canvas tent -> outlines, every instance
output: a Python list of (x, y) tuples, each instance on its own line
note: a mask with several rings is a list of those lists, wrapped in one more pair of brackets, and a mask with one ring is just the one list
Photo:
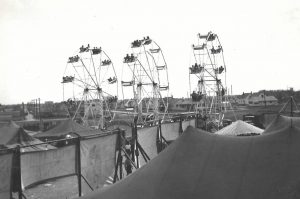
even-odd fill
[(8, 148), (18, 146), (16, 145), (23, 146), (39, 144), (43, 145), (32, 146), (24, 148), (21, 149), (22, 152), (29, 151), (46, 150), (56, 148), (51, 145), (45, 144), (41, 144), (44, 143), (43, 142), (29, 135), (24, 129), (13, 122), (11, 122), (11, 123), (7, 125), (0, 128), (0, 144), (3, 148), (7, 147)]
[(96, 131), (88, 127), (86, 127), (77, 123), (71, 119), (69, 119), (64, 121), (55, 127), (47, 131), (34, 135), (34, 137), (43, 139), (47, 138), (48, 139), (58, 139), (63, 138), (67, 135), (71, 135), (71, 134), (75, 136), (79, 135), (81, 136), (88, 135), (92, 134), (92, 131), (95, 135)]
[(285, 128), (287, 126), (285, 125), (295, 126), (299, 128), (300, 128), (300, 118), (298, 117), (290, 117), (281, 115), (277, 115), (277, 117), (268, 125), (263, 133), (270, 133), (272, 132), (281, 130)]
[(89, 199), (113, 199), (117, 198), (128, 199), (147, 198), (166, 199), (188, 198), (225, 199), (239, 198), (246, 199), (263, 199), (267, 198), (278, 199), (284, 199), (299, 198), (300, 194), (300, 128), (292, 125), (290, 121), (287, 121), (282, 129), (269, 134), (264, 134), (260, 136), (221, 136), (209, 133), (189, 127), (185, 131), (178, 139), (147, 164), (123, 180), (102, 190), (98, 190), (82, 198)]
[(261, 129), (245, 122), (240, 120), (238, 120), (216, 132), (215, 133), (219, 135), (235, 136), (246, 135), (258, 135), (262, 133), (263, 131), (263, 129)]

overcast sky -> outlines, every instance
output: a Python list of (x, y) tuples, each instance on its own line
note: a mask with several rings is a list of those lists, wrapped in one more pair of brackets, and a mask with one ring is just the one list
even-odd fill
[(71, 1), (61, 0), (0, 0), (0, 103), (7, 104), (26, 102), (39, 97), (43, 101), (52, 100), (61, 102), (63, 94), (61, 82), (67, 60), (82, 44), (101, 46), (111, 58), (117, 70), (117, 75), (121, 76), (122, 61), (125, 54), (129, 52), (130, 42), (148, 35), (156, 41), (163, 50), (168, 67), (169, 73), (170, 93), (175, 97), (181, 97), (186, 96), (189, 89), (188, 74), (188, 69), (193, 62), (192, 57), (191, 44), (197, 42), (196, 33), (206, 33), (210, 31), (217, 33), (223, 46), (227, 72), (227, 83), (233, 87), (233, 93), (237, 94), (265, 89), (286, 89), (293, 86), (295, 90), (300, 90), (300, 0), (272, 0), (268, 1), (258, 0), (245, 1), (221, 0), (204, 1), (200, 0), (171, 1), (154, 0), (150, 1), (136, 0), (111, 0), (107, 1), (97, 0)]

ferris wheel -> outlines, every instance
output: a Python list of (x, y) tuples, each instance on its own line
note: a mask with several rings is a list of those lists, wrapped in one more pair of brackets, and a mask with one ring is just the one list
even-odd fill
[(222, 126), (222, 122), (226, 108), (227, 110), (226, 95), (227, 90), (226, 83), (226, 67), (223, 54), (223, 49), (217, 34), (210, 32), (204, 35), (200, 34), (197, 35), (198, 39), (198, 43), (192, 45), (193, 55), (195, 60), (193, 64), (189, 69), (190, 90), (192, 101), (196, 103), (195, 108), (197, 112), (202, 114), (210, 122), (216, 127), (213, 127), (217, 130)]
[(63, 98), (69, 115), (73, 120), (80, 121), (83, 125), (102, 129), (106, 127), (106, 123), (110, 121), (114, 118), (113, 110), (116, 110), (118, 97), (118, 81), (112, 61), (101, 47), (92, 47), (88, 46), (81, 46), (72, 57), (69, 57), (67, 63), (62, 81), (63, 89)]
[(124, 65), (122, 71), (122, 91), (126, 109), (132, 109), (138, 117), (138, 122), (142, 124), (153, 122), (158, 119), (164, 120), (166, 117), (168, 109), (168, 98), (169, 86), (167, 65), (162, 51), (159, 45), (153, 40), (148, 37), (144, 37), (143, 39), (133, 41), (131, 44), (132, 53), (125, 56), (123, 61)]

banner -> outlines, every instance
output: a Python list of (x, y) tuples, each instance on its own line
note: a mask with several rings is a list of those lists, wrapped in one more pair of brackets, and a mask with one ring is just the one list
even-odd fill
[(171, 141), (176, 140), (179, 135), (179, 129), (180, 125), (179, 122), (175, 122), (177, 123), (165, 123), (161, 124), (161, 129), (162, 135), (167, 141)]
[(89, 184), (95, 189), (102, 188), (104, 185), (106, 180), (110, 178), (113, 174), (115, 168), (116, 154), (117, 134), (110, 134), (112, 135), (107, 135), (95, 138), (84, 140), (81, 141), (81, 171), (82, 175), (86, 178)]
[[(141, 146), (149, 157), (151, 159), (157, 156), (157, 147), (156, 143), (157, 135), (157, 126), (153, 127), (138, 129), (137, 133), (138, 135), (138, 141)], [(142, 155), (140, 153), (139, 156), (139, 160), (140, 166), (144, 165), (146, 163)]]
[(42, 151), (23, 153), (21, 155), (21, 168), (22, 182), (25, 189), (29, 185), (45, 180), (59, 177), (72, 174), (75, 174), (75, 145), (71, 145), (73, 146), (68, 146), (50, 150), (46, 151)]
[(0, 155), (0, 198), (3, 199), (10, 199), (11, 193), (11, 179), (12, 171), (13, 153), (8, 153), (10, 154), (6, 154)]

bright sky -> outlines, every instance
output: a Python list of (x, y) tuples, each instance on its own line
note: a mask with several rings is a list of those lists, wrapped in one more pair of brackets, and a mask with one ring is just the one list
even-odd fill
[(245, 92), (257, 91), (263, 89), (286, 89), (290, 86), (299, 91), (300, 87), (299, 75), (300, 41), (300, 0), (250, 0), (246, 1), (238, 0), (221, 0), (205, 1), (201, 0), (171, 1), (154, 0), (150, 1), (138, 0), (84, 0), (80, 1), (70, 0), (53, 0), (49, 1), (35, 0), (0, 0), (0, 103), (7, 104), (26, 102), (40, 97), (42, 101), (61, 101), (63, 96), (61, 82), (67, 60), (82, 44), (88, 44), (100, 46), (108, 53), (116, 68), (118, 77), (121, 77), (121, 70), (123, 58), (130, 50), (129, 46), (132, 41), (148, 35), (158, 43), (163, 50), (168, 67), (169, 73), (170, 92), (176, 97), (186, 96), (189, 89), (188, 74), (188, 68), (193, 62), (192, 57), (191, 44), (197, 41), (196, 35), (200, 32), (204, 34), (210, 31), (217, 33), (223, 46), (227, 71), (228, 86), (232, 85), (234, 94)]

